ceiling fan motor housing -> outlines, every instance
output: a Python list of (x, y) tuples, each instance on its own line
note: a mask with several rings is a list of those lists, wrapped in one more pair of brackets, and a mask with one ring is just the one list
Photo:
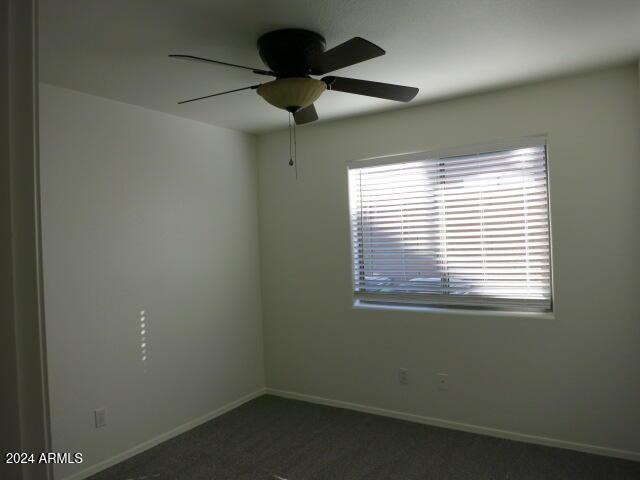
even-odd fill
[(312, 68), (312, 62), (323, 54), (325, 47), (325, 39), (317, 33), (311, 31), (299, 29), (282, 29), (266, 33), (257, 39), (259, 54), (264, 63), (275, 73), (277, 78), (306, 77), (313, 73)]

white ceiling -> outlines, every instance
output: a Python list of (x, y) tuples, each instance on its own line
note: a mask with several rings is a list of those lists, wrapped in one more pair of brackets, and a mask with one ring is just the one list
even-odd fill
[[(259, 35), (275, 28), (294, 27), (313, 29), (327, 38), (327, 49), (354, 36), (365, 37), (388, 51), (386, 56), (340, 70), (339, 75), (420, 87), (416, 103), (540, 79), (638, 58), (640, 51), (640, 0), (220, 0), (40, 0), (40, 56), (42, 81), (229, 128), (257, 132), (286, 126), (287, 114), (267, 104), (251, 90), (184, 105), (175, 104), (180, 100), (259, 83), (265, 78), (241, 70), (168, 59), (166, 54), (182, 52), (261, 68), (255, 44)], [(404, 106), (393, 102), (337, 92), (326, 92), (316, 104), (321, 120)]]

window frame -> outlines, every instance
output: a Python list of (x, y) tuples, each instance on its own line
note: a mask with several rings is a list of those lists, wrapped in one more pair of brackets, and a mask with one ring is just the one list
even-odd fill
[[(550, 165), (547, 133), (510, 139), (430, 150), (404, 153), (350, 160), (346, 162), (348, 211), (347, 219), (350, 251), (350, 267), (352, 306), (356, 308), (364, 308), (388, 310), (413, 310), (440, 313), (470, 314), (532, 317), (555, 318), (555, 291), (553, 249), (553, 234), (552, 229)], [(349, 177), (350, 170), (369, 167), (411, 162), (429, 159), (435, 161), (457, 156), (470, 155), (478, 155), (506, 150), (544, 146), (546, 172), (547, 214), (549, 245), (549, 309), (528, 309), (523, 306), (510, 306), (492, 305), (474, 306), (448, 303), (405, 301), (400, 298), (403, 294), (397, 294), (396, 299), (388, 302), (357, 298), (354, 287), (356, 280), (355, 275), (357, 258), (352, 229), (351, 209), (352, 199)]]

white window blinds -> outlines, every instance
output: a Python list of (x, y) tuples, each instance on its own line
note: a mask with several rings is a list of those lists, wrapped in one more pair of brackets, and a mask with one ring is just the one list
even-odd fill
[(484, 149), (480, 153), (414, 154), (404, 157), (351, 163), (349, 171), (354, 298), (360, 301), (376, 303), (403, 303), (434, 306), (500, 309), (527, 311), (550, 311), (552, 307), (550, 236), (545, 139), (535, 138), (515, 147)]

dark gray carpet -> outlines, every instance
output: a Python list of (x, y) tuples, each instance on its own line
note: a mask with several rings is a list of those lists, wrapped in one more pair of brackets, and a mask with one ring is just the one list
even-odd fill
[(90, 480), (165, 480), (270, 480), (275, 475), (291, 480), (428, 480), (593, 480), (640, 480), (640, 463), (505, 440), (480, 435), (433, 427), (367, 414), (268, 396), (263, 396), (201, 426), (157, 446), (94, 476)]

